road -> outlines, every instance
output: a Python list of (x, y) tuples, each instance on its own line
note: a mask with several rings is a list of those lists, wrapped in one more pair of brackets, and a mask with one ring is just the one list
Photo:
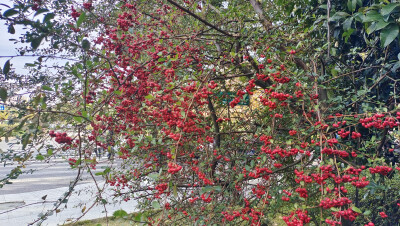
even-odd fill
[[(8, 225), (12, 226), (27, 225), (35, 220), (42, 214), (48, 210), (54, 208), (54, 203), (67, 192), (71, 182), (75, 179), (77, 173), (77, 169), (72, 169), (67, 162), (63, 158), (59, 157), (48, 162), (33, 161), (27, 162), (26, 167), (22, 170), (29, 173), (23, 173), (16, 179), (11, 180), (12, 184), (8, 184), (0, 189), (0, 225)], [(82, 215), (82, 209), (88, 209), (95, 199), (98, 192), (91, 176), (86, 171), (82, 173), (82, 177), (68, 201), (68, 203), (61, 205), (62, 211), (49, 217), (50, 218), (41, 225), (61, 225)], [(103, 198), (108, 201), (106, 208), (108, 215), (112, 215), (115, 210), (123, 209), (128, 212), (135, 212), (136, 203), (132, 202), (126, 202), (120, 203), (113, 200), (112, 192), (110, 188), (104, 190)], [(106, 214), (103, 206), (95, 205), (81, 220), (104, 217)], [(4, 165), (3, 162), (0, 166), (0, 178), (4, 178), (10, 171), (17, 166), (17, 163)], [(111, 162), (105, 157), (99, 159), (99, 163), (93, 173), (100, 172), (104, 170), (103, 168), (112, 164), (117, 164)], [(95, 176), (96, 180), (100, 186), (104, 185), (104, 180), (99, 176)]]

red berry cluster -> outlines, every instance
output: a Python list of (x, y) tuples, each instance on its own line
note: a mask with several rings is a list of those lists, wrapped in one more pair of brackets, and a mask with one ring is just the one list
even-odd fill
[(232, 214), (230, 214), (227, 212), (226, 211), (222, 211), (221, 213), (227, 221), (232, 221), (236, 218), (241, 216), (241, 213), (238, 211), (233, 211)]
[(168, 173), (174, 174), (178, 172), (182, 169), (182, 166), (179, 165), (175, 163), (171, 162), (169, 162), (168, 165)]
[(78, 17), (79, 17), (81, 13), (77, 12), (72, 5), (71, 10), (72, 11), (71, 15), (75, 21)]
[(400, 123), (393, 117), (386, 117), (383, 121), (382, 118), (386, 116), (382, 113), (383, 114), (375, 114), (375, 115), (371, 117), (367, 117), (359, 120), (363, 127), (367, 128), (374, 127), (378, 129), (392, 128), (400, 125)]
[(333, 212), (331, 213), (337, 218), (343, 217), (345, 219), (349, 219), (347, 220), (354, 221), (356, 219), (359, 214), (351, 209), (351, 208), (341, 211)]
[(337, 225), (341, 225), (341, 222), (336, 221), (328, 219), (326, 219), (325, 222), (329, 225), (333, 226)]
[[(311, 221), (311, 218), (306, 214), (308, 214), (307, 210), (296, 210), (296, 212), (290, 212), (292, 213), (288, 216), (283, 216), (282, 218), (288, 226), (301, 226)], [(295, 215), (296, 213), (296, 217)]]
[(324, 208), (325, 209), (329, 209), (333, 207), (340, 207), (349, 204), (353, 203), (346, 197), (341, 197), (343, 198), (335, 199), (326, 198), (320, 202), (319, 206)]
[(164, 191), (168, 188), (168, 184), (166, 183), (160, 183), (162, 184), (158, 184), (155, 188), (157, 191), (158, 189), (158, 194), (160, 194), (164, 193)]
[(337, 155), (341, 157), (345, 158), (349, 156), (349, 153), (345, 151), (341, 150), (336, 150), (329, 148), (324, 148), (323, 150), (322, 148), (322, 153), (330, 155)]
[(260, 199), (266, 192), (265, 191), (265, 186), (264, 186), (257, 184), (257, 188), (252, 188), (253, 193)]
[(379, 213), (382, 218), (387, 218), (388, 216), (385, 212), (381, 212)]
[[(293, 97), (289, 94), (282, 93), (276, 92), (271, 92), (270, 95), (271, 98), (278, 99), (279, 101), (283, 101), (288, 100), (286, 99)], [(266, 94), (267, 92), (268, 91), (270, 90), (266, 90)]]
[(87, 2), (83, 3), (83, 8), (89, 11), (92, 9), (92, 2)]
[(350, 131), (344, 131), (344, 129), (340, 129), (342, 130), (338, 131), (338, 133), (342, 139), (346, 138), (350, 133)]
[(289, 133), (292, 137), (293, 136), (297, 134), (297, 131), (295, 130), (290, 130)]
[(72, 144), (72, 138), (67, 136), (68, 135), (64, 132), (65, 133), (55, 133), (52, 129), (49, 133), (49, 134), (51, 137), (55, 137), (55, 141), (58, 143), (62, 144), (64, 143), (70, 145)]
[(357, 181), (353, 181), (351, 184), (356, 187), (359, 188), (363, 188), (367, 186), (370, 182), (368, 181), (366, 181), (366, 177), (363, 177), (361, 180)]
[(77, 160), (72, 158), (69, 158), (68, 161), (69, 165), (73, 166), (74, 165), (76, 164)]
[(212, 201), (211, 194), (207, 195), (209, 196), (207, 198), (204, 192), (201, 196), (201, 199), (206, 203), (210, 203)]
[(373, 174), (378, 173), (384, 176), (386, 176), (389, 172), (393, 170), (391, 167), (385, 166), (377, 166), (374, 168), (369, 168), (370, 173)]
[(237, 96), (229, 103), (231, 108), (233, 108), (240, 102), (244, 95), (245, 94), (247, 94), (244, 91), (240, 90), (237, 91)]
[(362, 136), (361, 133), (356, 132), (352, 132), (351, 138), (354, 139), (360, 138)]
[(295, 190), (298, 194), (299, 192), (300, 197), (304, 198), (308, 198), (308, 194), (307, 189), (303, 188), (298, 188)]

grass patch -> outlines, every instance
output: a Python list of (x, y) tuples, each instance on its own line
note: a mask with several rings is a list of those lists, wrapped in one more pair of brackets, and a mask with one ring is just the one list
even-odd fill
[[(135, 223), (135, 219), (138, 214), (139, 213), (130, 213), (132, 214), (128, 214), (125, 216), (114, 216), (108, 217), (108, 225), (111, 226), (131, 226), (142, 225), (136, 221)], [(97, 219), (80, 221), (75, 223), (69, 223), (63, 225), (67, 226), (103, 226), (107, 225), (107, 221), (106, 217), (102, 218)]]

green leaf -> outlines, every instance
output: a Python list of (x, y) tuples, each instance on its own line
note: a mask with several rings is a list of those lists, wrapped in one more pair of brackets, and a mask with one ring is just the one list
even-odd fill
[(159, 176), (159, 174), (157, 173), (152, 173), (148, 175), (149, 177), (155, 180), (158, 180)]
[(383, 18), (381, 14), (377, 11), (373, 10), (369, 11), (368, 11), (365, 16), (363, 20), (363, 23), (376, 21), (383, 20)]
[(376, 23), (372, 23), (366, 30), (367, 34), (369, 35), (375, 31), (376, 29)]
[(79, 28), (80, 26), (86, 18), (86, 16), (85, 12), (82, 12), (78, 19), (76, 23), (76, 27)]
[(392, 3), (388, 4), (383, 7), (382, 6), (381, 13), (384, 16), (389, 14), (393, 12), (392, 11), (396, 8), (400, 6), (400, 3)]
[(372, 211), (368, 210), (364, 212), (363, 215), (370, 215), (372, 213), (370, 212)]
[(342, 34), (342, 38), (346, 39), (345, 40), (345, 43), (347, 43), (349, 37), (353, 34), (354, 30), (355, 29), (350, 28), (350, 29)]
[(49, 21), (55, 17), (55, 14), (53, 13), (47, 13), (43, 19), (43, 20), (44, 23), (51, 22)]
[(87, 39), (83, 39), (85, 40), (82, 40), (82, 47), (85, 51), (86, 50), (90, 49), (90, 43)]
[(354, 206), (352, 208), (353, 212), (354, 211), (361, 214), (362, 212), (360, 209)]
[(5, 89), (6, 88), (0, 87), (0, 98), (4, 103), (6, 101), (8, 94), (7, 95), (7, 90)]
[(86, 118), (88, 117), (87, 111), (82, 111), (82, 116)]
[(72, 117), (75, 118), (73, 119), (79, 123), (82, 123), (82, 118), (77, 116)]
[(38, 9), (34, 15), (34, 17), (45, 12), (48, 12), (50, 10), (42, 8), (40, 9)]
[(353, 15), (353, 19), (354, 17), (355, 21), (362, 22), (363, 21), (365, 16), (360, 12), (355, 13)]
[(9, 17), (13, 15), (20, 13), (14, 9), (9, 9), (7, 10), (3, 13), (4, 18), (5, 17)]
[(14, 24), (10, 24), (8, 27), (8, 33), (13, 34), (15, 34), (15, 29), (13, 25)]
[(381, 31), (380, 36), (381, 46), (385, 47), (392, 43), (394, 39), (396, 39), (399, 33), (399, 29), (398, 25), (394, 24), (390, 24)]
[(118, 210), (113, 213), (113, 216), (116, 217), (123, 217), (128, 215), (129, 214), (125, 211), (121, 209), (122, 210)]
[(45, 159), (43, 155), (40, 154), (36, 156), (36, 160), (44, 160)]
[(379, 21), (376, 23), (375, 30), (376, 31), (380, 30), (384, 28), (388, 25), (390, 24), (382, 20), (380, 21)]
[(43, 90), (52, 91), (54, 90), (50, 87), (45, 85), (44, 85), (42, 87)]
[(336, 12), (330, 19), (330, 21), (338, 21), (344, 18), (346, 18), (350, 16), (351, 15), (345, 12)]
[(144, 99), (149, 100), (153, 100), (154, 99), (153, 95), (150, 94), (144, 97), (146, 98)]
[(175, 184), (173, 187), (173, 194), (176, 199), (178, 196), (177, 190), (177, 186)]
[(400, 61), (399, 61), (395, 63), (392, 68), (391, 70), (394, 74), (400, 67)]
[(343, 22), (343, 29), (346, 31), (350, 29), (354, 18), (352, 17), (348, 18)]
[(335, 212), (340, 211), (340, 209), (335, 207), (331, 207), (330, 210)]
[(43, 40), (43, 36), (40, 36), (36, 38), (31, 41), (31, 46), (33, 49), (37, 49), (40, 45), (42, 40)]
[(3, 73), (6, 77), (6, 79), (9, 77), (7, 76), (9, 72), (11, 67), (10, 64), (10, 60), (7, 60), (5, 64), (4, 65), (3, 69)]
[(31, 135), (29, 132), (28, 134), (24, 134), (22, 140), (22, 150), (25, 150), (26, 147), (29, 142), (29, 139)]
[(347, 5), (348, 8), (350, 12), (352, 12), (356, 9), (357, 1), (358, 0), (348, 0)]
[(152, 204), (153, 208), (156, 209), (160, 209), (161, 207), (158, 201), (153, 201)]

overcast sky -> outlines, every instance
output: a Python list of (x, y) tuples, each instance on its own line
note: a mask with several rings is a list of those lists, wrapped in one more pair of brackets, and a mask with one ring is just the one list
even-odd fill
[[(16, 33), (12, 35), (12, 34), (8, 33), (8, 28), (5, 24), (6, 21), (0, 20), (0, 66), (2, 69), (6, 61), (11, 59), (12, 68), (16, 69), (17, 73), (25, 73), (28, 71), (23, 70), (25, 63), (31, 63), (36, 59), (32, 57), (16, 57), (12, 58), (8, 57), (2, 57), (5, 56), (13, 56), (18, 55), (18, 50), (17, 52), (16, 47), (20, 47), (24, 45), (15, 45), (13, 41), (9, 41), (9, 39), (18, 39), (24, 31), (21, 26), (15, 26)], [(11, 6), (13, 5), (12, 1), (8, 0), (0, 0), (1, 3)], [(0, 5), (2, 15), (8, 8), (4, 6)]]

